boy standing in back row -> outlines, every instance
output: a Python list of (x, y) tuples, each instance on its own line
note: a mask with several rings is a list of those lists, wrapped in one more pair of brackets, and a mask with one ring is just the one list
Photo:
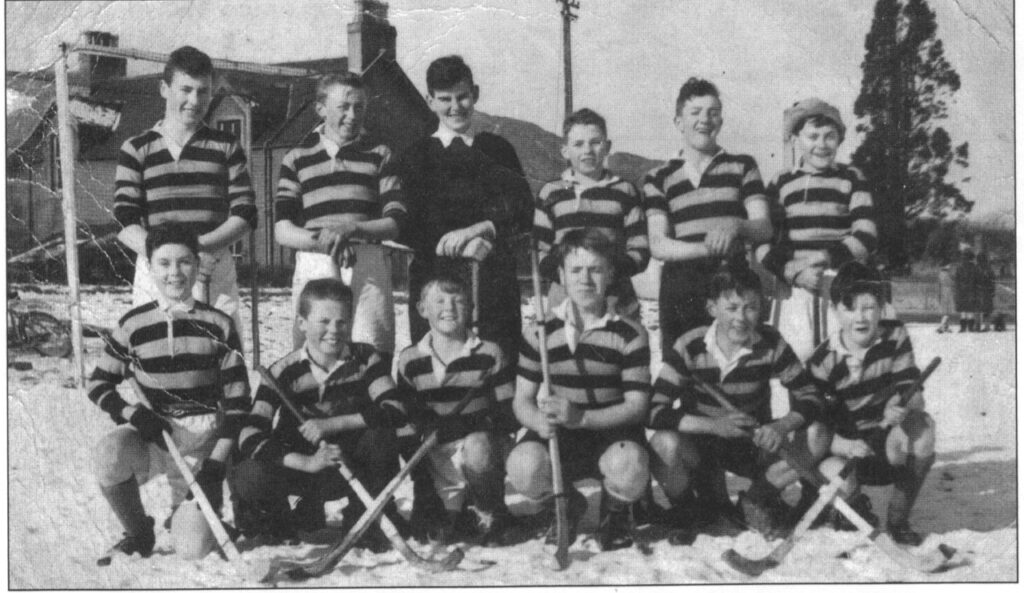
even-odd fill
[[(297, 250), (292, 290), (293, 306), (297, 309), (300, 293), (309, 280), (319, 278), (341, 278), (342, 266), (351, 270), (350, 286), (355, 297), (352, 341), (372, 344), (388, 360), (394, 349), (394, 305), (392, 293), (390, 259), (387, 248), (372, 243), (396, 238), (406, 213), (399, 181), (387, 146), (371, 141), (362, 130), (367, 100), (362, 80), (355, 73), (329, 74), (318, 82), (316, 109), (323, 122), (282, 160), (275, 206), (275, 237), (280, 244)], [(294, 347), (298, 348), (305, 338), (295, 325)]]
[(667, 352), (679, 337), (690, 329), (710, 324), (711, 319), (705, 307), (705, 291), (709, 280), (724, 260), (733, 265), (745, 265), (745, 242), (756, 244), (769, 241), (772, 233), (761, 175), (753, 157), (726, 153), (716, 142), (723, 123), (722, 105), (717, 88), (705, 79), (691, 78), (681, 87), (676, 103), (675, 125), (682, 135), (685, 144), (679, 155), (645, 175), (643, 187), (649, 237), (652, 256), (665, 262), (661, 277), (659, 300), (659, 317), (662, 351)]
[(148, 231), (160, 223), (175, 222), (189, 225), (198, 232), (199, 264), (197, 280), (191, 295), (232, 316), (238, 331), (241, 327), (236, 271), (229, 246), (242, 239), (251, 228), (255, 228), (257, 212), (244, 152), (237, 138), (225, 132), (208, 128), (204, 122), (211, 98), (214, 70), (209, 56), (189, 45), (171, 52), (160, 85), (160, 92), (166, 102), (164, 118), (149, 130), (126, 141), (121, 147), (115, 176), (114, 217), (123, 227), (117, 238), (138, 255), (133, 286), (133, 305), (140, 305), (159, 297), (160, 291), (151, 278), (145, 247)]

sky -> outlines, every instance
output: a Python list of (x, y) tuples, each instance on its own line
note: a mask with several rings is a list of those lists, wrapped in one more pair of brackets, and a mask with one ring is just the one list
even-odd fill
[[(572, 30), (574, 107), (591, 107), (606, 116), (614, 149), (662, 160), (678, 151), (680, 138), (672, 123), (675, 94), (688, 76), (704, 76), (717, 84), (723, 96), (725, 124), (719, 141), (729, 151), (753, 154), (767, 179), (782, 168), (782, 110), (799, 99), (815, 95), (838, 106), (849, 129), (854, 128), (853, 104), (859, 91), (865, 38), (871, 24), (874, 0), (831, 1), (809, 0), (582, 0)], [(353, 17), (353, 0), (205, 0), (144, 2), (5, 2), (6, 69), (34, 69), (54, 63), (60, 41), (74, 41), (82, 30), (97, 29), (119, 34), (121, 46), (165, 53), (189, 43), (219, 58), (266, 63), (346, 55), (346, 25)], [(478, 108), (489, 113), (527, 120), (557, 133), (563, 116), (562, 37), (560, 6), (555, 0), (391, 0), (389, 18), (397, 30), (397, 60), (423, 92), (426, 66), (437, 57), (459, 52), (473, 69), (482, 93)], [(950, 180), (971, 179), (959, 185), (982, 217), (1014, 210), (1013, 6), (1011, 0), (932, 0), (947, 57), (963, 82), (944, 124), (956, 143), (970, 141), (971, 168), (952, 172)], [(846, 160), (860, 140), (851, 133), (839, 156)]]

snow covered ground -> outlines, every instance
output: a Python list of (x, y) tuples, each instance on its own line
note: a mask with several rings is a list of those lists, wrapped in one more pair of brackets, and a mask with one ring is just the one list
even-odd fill
[[(596, 542), (582, 537), (571, 549), (572, 566), (560, 573), (547, 570), (540, 540), (500, 549), (467, 548), (464, 570), (436, 575), (420, 573), (408, 567), (396, 551), (376, 555), (359, 550), (348, 555), (330, 575), (299, 585), (316, 587), (591, 585), (705, 583), (854, 582), (1010, 582), (1018, 580), (1015, 332), (936, 335), (933, 325), (910, 326), (919, 364), (940, 355), (944, 362), (930, 380), (925, 398), (939, 428), (938, 458), (911, 519), (914, 526), (928, 536), (918, 553), (944, 543), (957, 548), (966, 562), (941, 574), (924, 575), (899, 567), (856, 534), (817, 529), (802, 539), (782, 565), (753, 580), (733, 571), (720, 558), (731, 547), (747, 555), (764, 555), (774, 545), (749, 532), (736, 537), (700, 535), (692, 547), (675, 547), (663, 540), (652, 542), (653, 554), (643, 556), (636, 548), (597, 554)], [(106, 505), (92, 477), (90, 451), (97, 438), (111, 427), (110, 420), (71, 385), (72, 362), (11, 350), (7, 359), (31, 362), (32, 371), (8, 370), (8, 449), (9, 587), (14, 588), (78, 589), (133, 588), (230, 588), (258, 586), (243, 578), (249, 568), (273, 556), (307, 557), (321, 549), (315, 546), (242, 548), (242, 571), (212, 555), (200, 561), (186, 561), (173, 554), (169, 533), (158, 530), (156, 553), (148, 559), (119, 557), (108, 568), (97, 568), (94, 560), (118, 538), (122, 530)], [(263, 295), (259, 309), (263, 363), (272, 362), (290, 347), (288, 295), (280, 291)], [(128, 307), (130, 295), (123, 290), (83, 294), (83, 321), (110, 327)], [(168, 512), (168, 494), (162, 477), (142, 487), (144, 503), (160, 525)], [(91, 369), (103, 345), (99, 339), (86, 339), (86, 369)], [(64, 295), (23, 292), (23, 297), (57, 304)], [(400, 348), (407, 341), (405, 307), (399, 309)], [(877, 509), (884, 509), (886, 489), (869, 489)], [(643, 313), (650, 329), (657, 315), (648, 301)], [(400, 506), (408, 509), (410, 488), (399, 491)], [(521, 497), (508, 493), (513, 509), (521, 508)], [(476, 572), (486, 559), (497, 563)], [(413, 543), (418, 552), (427, 553), (429, 548)]]

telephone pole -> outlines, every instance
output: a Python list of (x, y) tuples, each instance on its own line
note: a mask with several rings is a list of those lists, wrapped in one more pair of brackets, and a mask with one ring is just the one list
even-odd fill
[(561, 13), (563, 21), (563, 46), (564, 68), (565, 104), (565, 116), (568, 117), (573, 111), (572, 69), (571, 62), (571, 22), (579, 18), (572, 11), (579, 8), (579, 0), (556, 0), (556, 2), (562, 5)]

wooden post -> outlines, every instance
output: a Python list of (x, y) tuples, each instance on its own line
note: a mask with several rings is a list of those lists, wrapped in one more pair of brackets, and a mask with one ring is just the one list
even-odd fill
[(573, 97), (572, 78), (571, 55), (571, 22), (578, 17), (571, 10), (579, 8), (579, 2), (572, 0), (556, 0), (562, 5), (563, 33), (564, 90), (565, 94), (565, 118), (573, 113)]
[(76, 157), (76, 128), (69, 109), (70, 104), (67, 71), (68, 45), (61, 44), (59, 58), (55, 65), (56, 96), (62, 184), (66, 266), (69, 292), (72, 339), (75, 366), (74, 373), (76, 387), (84, 388), (84, 355), (79, 284), (79, 268), (77, 244), (77, 219), (74, 168)]

